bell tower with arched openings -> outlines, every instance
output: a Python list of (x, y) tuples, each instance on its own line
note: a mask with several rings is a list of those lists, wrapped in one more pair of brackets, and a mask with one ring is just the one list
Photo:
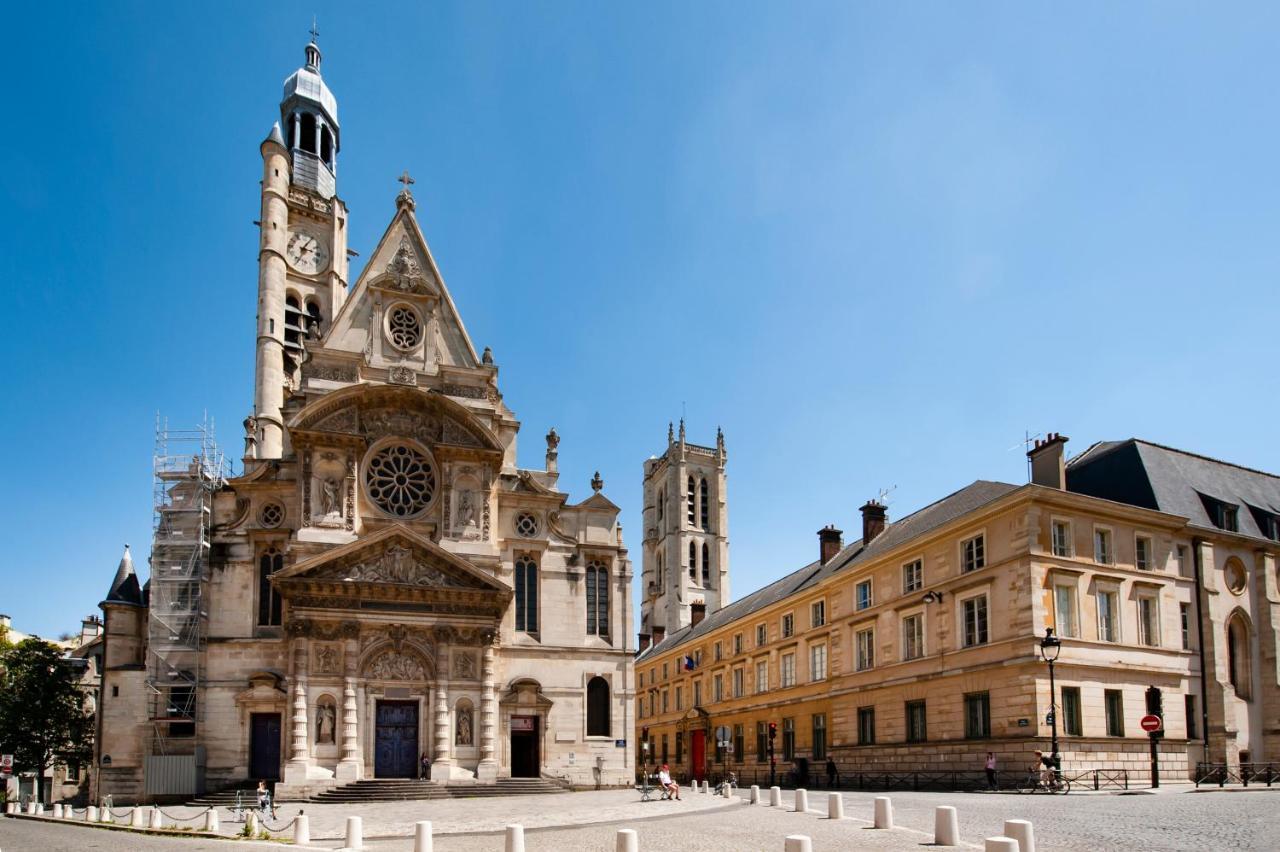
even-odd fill
[(723, 433), (718, 429), (713, 448), (687, 442), (685, 423), (681, 418), (678, 431), (669, 424), (667, 448), (663, 455), (644, 462), (644, 536), (640, 649), (648, 642), (655, 644), (681, 628), (698, 621), (730, 601), (727, 525), (726, 453)]

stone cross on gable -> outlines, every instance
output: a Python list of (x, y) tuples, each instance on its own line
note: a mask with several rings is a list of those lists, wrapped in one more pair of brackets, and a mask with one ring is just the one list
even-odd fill
[(397, 180), (403, 184), (406, 191), (407, 191), (410, 185), (415, 183), (416, 181), (411, 177), (406, 169)]

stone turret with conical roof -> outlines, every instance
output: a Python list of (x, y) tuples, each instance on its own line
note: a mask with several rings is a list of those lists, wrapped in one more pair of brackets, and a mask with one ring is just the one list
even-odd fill
[(134, 568), (129, 545), (126, 544), (115, 575), (104, 603), (115, 603), (142, 606), (143, 601), (142, 591)]

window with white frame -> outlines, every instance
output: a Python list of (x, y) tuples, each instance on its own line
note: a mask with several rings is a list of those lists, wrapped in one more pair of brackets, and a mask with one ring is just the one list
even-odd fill
[(868, 579), (858, 583), (855, 588), (855, 609), (860, 610), (869, 608), (872, 604), (872, 581)]
[(1187, 546), (1183, 544), (1176, 544), (1174, 550), (1174, 560), (1177, 571), (1180, 576), (1188, 576), (1187, 567)]
[(1114, 560), (1114, 554), (1112, 546), (1112, 534), (1110, 530), (1105, 528), (1095, 528), (1094, 533), (1094, 561), (1100, 564), (1111, 564)]
[(902, 617), (902, 658), (905, 662), (924, 656), (924, 618), (923, 613), (915, 613)]
[(1119, 595), (1117, 590), (1110, 588), (1098, 589), (1095, 597), (1097, 609), (1098, 629), (1098, 640), (1108, 642), (1119, 642), (1119, 636), (1118, 603)]
[(720, 673), (713, 676), (713, 702), (719, 702), (723, 700), (723, 677)]
[(767, 644), (767, 625), (763, 623), (756, 626), (756, 646), (759, 647)]
[(922, 587), (922, 560), (918, 559), (907, 563), (902, 566), (902, 574), (903, 580), (902, 587), (904, 595), (918, 590)]
[(1068, 521), (1054, 520), (1052, 524), (1052, 551), (1054, 556), (1063, 557), (1072, 557), (1072, 543), (1071, 526)]
[(1135, 539), (1135, 567), (1139, 570), (1153, 570), (1154, 566), (1152, 538), (1145, 536), (1137, 536)]
[(811, 627), (816, 628), (824, 626), (825, 622), (825, 601), (816, 601), (811, 604)]
[(825, 643), (810, 645), (810, 677), (811, 681), (820, 681), (826, 679), (827, 671), (827, 647)]
[(962, 571), (967, 573), (985, 567), (985, 545), (984, 536), (980, 534), (961, 541), (961, 561)]
[(1160, 645), (1159, 636), (1158, 598), (1153, 594), (1144, 594), (1137, 597), (1138, 615), (1138, 639), (1140, 644), (1155, 647)]
[(781, 621), (781, 634), (782, 638), (788, 638), (792, 636), (794, 631), (794, 619), (793, 614), (789, 613), (783, 615)]
[(745, 670), (741, 667), (736, 667), (732, 673), (732, 689), (734, 698), (741, 698), (745, 693)]
[(989, 640), (987, 595), (983, 594), (966, 599), (961, 603), (963, 632), (962, 638), (964, 647), (969, 647), (986, 644)]
[(864, 671), (873, 667), (875, 658), (874, 635), (874, 629), (868, 628), (855, 632), (855, 666), (857, 671)]
[(1191, 650), (1190, 611), (1190, 604), (1185, 602), (1179, 604), (1182, 649), (1187, 650)]
[(768, 660), (757, 660), (755, 668), (755, 692), (760, 695), (768, 690)]
[(1076, 599), (1076, 589), (1074, 583), (1061, 582), (1054, 585), (1055, 626), (1059, 637), (1075, 638), (1079, 636), (1079, 623)]
[(787, 688), (795, 685), (795, 657), (794, 653), (787, 653), (780, 656), (780, 684), (782, 688)]

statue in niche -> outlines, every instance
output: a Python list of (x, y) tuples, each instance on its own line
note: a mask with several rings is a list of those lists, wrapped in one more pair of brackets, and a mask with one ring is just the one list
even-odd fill
[(340, 484), (337, 478), (331, 477), (319, 477), (320, 491), (320, 502), (321, 514), (326, 517), (341, 517), (342, 505), (340, 495)]
[(336, 715), (336, 707), (332, 702), (324, 701), (318, 705), (316, 714), (317, 744), (335, 744)]
[(479, 539), (480, 535), (477, 521), (475, 500), (473, 492), (469, 490), (461, 490), (459, 497), (457, 526), (462, 532), (462, 538), (469, 540)]
[(456, 744), (460, 746), (469, 746), (473, 745), (473, 712), (471, 706), (464, 706), (459, 708), (457, 714), (456, 737)]

